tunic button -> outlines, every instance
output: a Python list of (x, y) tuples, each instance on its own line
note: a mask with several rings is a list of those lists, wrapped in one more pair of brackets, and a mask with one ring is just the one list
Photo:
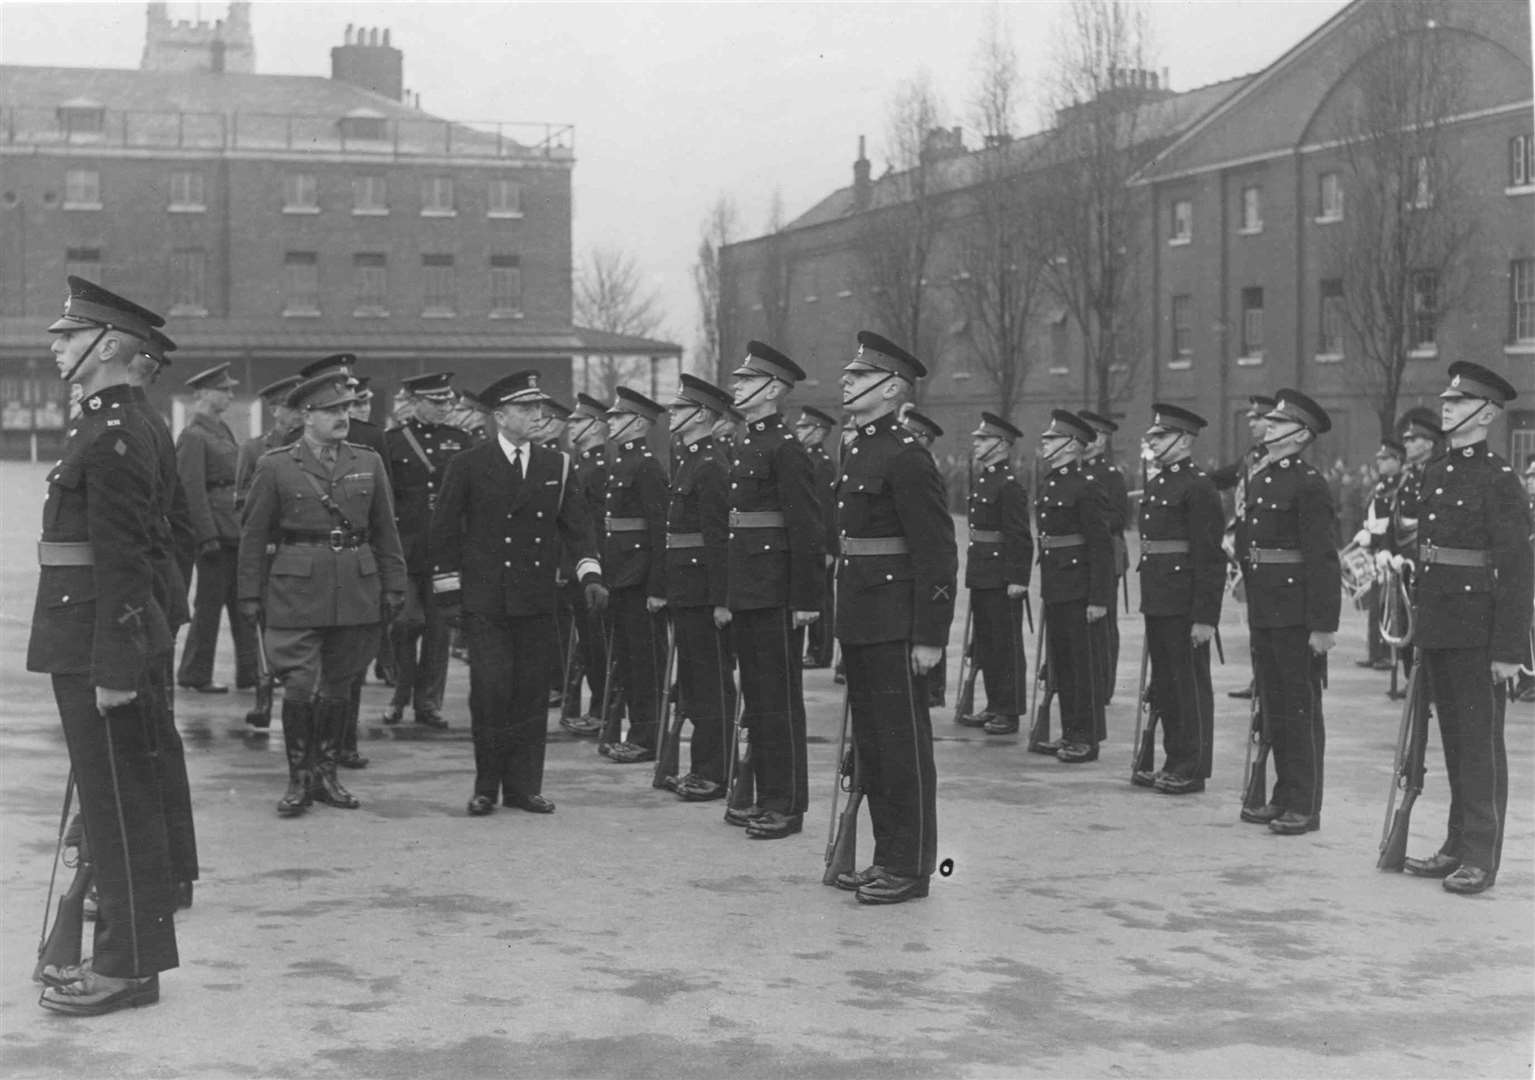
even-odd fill
[(1436, 515), (1433, 513), (1428, 514), (1428, 520), (1432, 521), (1435, 520)]
[(892, 581), (893, 579), (893, 575), (891, 574), (887, 574), (886, 576), (886, 580), (888, 581)]
[(61, 597), (60, 602), (63, 603), (67, 603), (69, 600), (69, 596), (66, 594)]
[(542, 518), (544, 514), (540, 511), (541, 512), (536, 512), (536, 517), (538, 518)]
[(510, 561), (505, 561), (504, 565), (509, 568), (512, 565)]

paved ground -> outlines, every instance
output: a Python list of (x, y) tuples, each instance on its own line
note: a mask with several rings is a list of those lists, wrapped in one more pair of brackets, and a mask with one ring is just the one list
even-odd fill
[[(840, 696), (827, 671), (807, 673), (815, 811), (802, 837), (757, 843), (721, 823), (719, 804), (683, 805), (649, 787), (649, 768), (610, 766), (587, 744), (551, 737), (546, 793), (560, 804), (552, 818), (507, 811), (473, 821), (462, 814), (472, 777), (461, 664), (450, 677), (452, 733), (427, 737), (372, 725), (365, 747), (373, 766), (345, 778), (365, 804), (353, 813), (318, 807), (297, 821), (274, 816), (284, 777), (280, 740), (252, 741), (241, 729), (249, 696), (181, 699), (180, 718), (188, 753), (204, 867), (194, 908), (177, 919), (183, 966), (165, 977), (159, 1006), (91, 1021), (42, 1012), (27, 977), (34, 956), (67, 761), (44, 677), (23, 673), (41, 470), (0, 465), (0, 658), (6, 686), (0, 712), (0, 1073), (42, 1077), (919, 1076), (1530, 1076), (1535, 1009), (1535, 817), (1531, 803), (1532, 709), (1510, 715), (1511, 796), (1504, 864), (1497, 887), (1479, 898), (1452, 898), (1435, 884), (1373, 869), (1398, 719), (1379, 673), (1356, 670), (1363, 623), (1349, 611), (1328, 694), (1327, 806), (1321, 833), (1283, 839), (1237, 820), (1246, 709), (1218, 692), (1246, 681), (1241, 608), (1228, 609), (1222, 626), (1230, 667), (1218, 672), (1216, 776), (1207, 794), (1174, 800), (1126, 783), (1140, 627), (1129, 616), (1105, 759), (1076, 769), (1025, 752), (1020, 741), (973, 736), (938, 716), (941, 852), (956, 867), (925, 902), (873, 910), (819, 884)], [(1414, 851), (1436, 844), (1445, 804), (1441, 764), (1431, 756), (1429, 788), (1416, 813)], [(377, 715), (385, 689), (368, 687), (367, 715)]]

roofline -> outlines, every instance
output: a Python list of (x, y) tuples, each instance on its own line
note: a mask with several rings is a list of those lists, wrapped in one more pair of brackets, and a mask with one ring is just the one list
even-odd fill
[(1132, 176), (1129, 182), (1133, 185), (1140, 183), (1145, 175), (1156, 169), (1161, 161), (1198, 135), (1208, 126), (1255, 92), (1281, 70), (1286, 68), (1315, 46), (1338, 25), (1362, 7), (1367, 0), (1352, 0), (1310, 34), (1248, 80), (1246, 85), (1218, 104), (1186, 129)]

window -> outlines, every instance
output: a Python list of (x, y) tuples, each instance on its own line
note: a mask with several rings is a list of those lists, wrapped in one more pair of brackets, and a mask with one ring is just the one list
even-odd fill
[(1247, 287), (1242, 290), (1241, 299), (1242, 320), (1241, 331), (1241, 354), (1242, 358), (1261, 359), (1264, 349), (1264, 328), (1263, 324), (1264, 306), (1263, 288), (1259, 287)]
[(81, 101), (77, 103), (62, 105), (57, 111), (60, 127), (67, 137), (75, 135), (95, 135), (104, 133), (105, 125), (105, 108), (98, 104)]
[(284, 263), (284, 296), (285, 304), (283, 314), (287, 316), (320, 314), (319, 305), (319, 287), (318, 260), (316, 252), (286, 252)]
[(489, 277), (491, 317), (520, 317), (522, 313), (522, 286), (519, 255), (491, 255), (489, 267)]
[(1535, 258), (1525, 258), (1511, 261), (1510, 271), (1511, 305), (1510, 309), (1511, 337), (1513, 342), (1521, 344), (1535, 343)]
[(81, 277), (98, 284), (103, 284), (101, 267), (102, 257), (100, 248), (67, 248), (66, 253), (66, 274)]
[(339, 128), (342, 139), (379, 141), (388, 139), (387, 117), (360, 113), (340, 118)]
[(1254, 186), (1243, 187), (1241, 194), (1241, 223), (1240, 232), (1245, 233), (1258, 233), (1262, 231), (1261, 188)]
[(1172, 326), (1172, 346), (1173, 354), (1171, 365), (1177, 367), (1187, 367), (1191, 365), (1193, 352), (1192, 337), (1192, 297), (1186, 294), (1172, 296), (1171, 312)]
[(1535, 185), (1535, 135), (1523, 134), (1510, 140), (1510, 186), (1519, 187)]
[(319, 213), (317, 179), (314, 174), (304, 173), (286, 173), (283, 178), (284, 213)]
[(80, 169), (68, 169), (65, 175), (64, 209), (102, 209), (101, 199), (100, 173), (94, 170)]
[(456, 212), (454, 198), (454, 187), (453, 176), (426, 176), (422, 183), (422, 215), (427, 216), (453, 216)]
[(1318, 221), (1338, 221), (1343, 217), (1343, 191), (1340, 174), (1336, 172), (1326, 172), (1319, 176), (1319, 208)]
[(1171, 214), (1170, 223), (1171, 234), (1170, 242), (1176, 244), (1188, 243), (1191, 239), (1192, 219), (1192, 200), (1181, 199), (1172, 201), (1170, 209)]
[(200, 171), (179, 171), (170, 175), (168, 210), (182, 212), (202, 211), (206, 210), (204, 183), (204, 174)]
[(1425, 209), (1431, 207), (1433, 199), (1432, 160), (1426, 156), (1419, 156), (1413, 160), (1411, 176), (1412, 195), (1408, 206), (1414, 209)]
[(353, 213), (359, 215), (384, 215), (388, 213), (387, 189), (387, 179), (381, 175), (359, 175), (352, 178), (353, 200)]
[(488, 206), (489, 217), (522, 217), (521, 192), (521, 183), (504, 177), (490, 180)]
[(359, 253), (354, 255), (354, 278), (356, 294), (355, 316), (387, 316), (387, 259), (384, 253)]
[(1319, 291), (1319, 333), (1317, 347), (1317, 356), (1332, 359), (1342, 357), (1344, 353), (1344, 295), (1342, 279), (1328, 279), (1321, 281)]
[(178, 249), (171, 252), (170, 271), (171, 305), (169, 314), (173, 316), (206, 316), (206, 252), (202, 249)]
[(425, 294), (424, 315), (435, 317), (452, 317), (455, 313), (455, 288), (454, 257), (450, 255), (423, 255), (422, 260)]
[(1412, 307), (1409, 331), (1409, 344), (1412, 351), (1419, 353), (1433, 353), (1437, 351), (1437, 274), (1431, 271), (1423, 271), (1412, 274)]

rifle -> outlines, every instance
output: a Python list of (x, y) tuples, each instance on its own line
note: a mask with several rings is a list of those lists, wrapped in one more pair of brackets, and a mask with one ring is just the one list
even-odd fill
[[(1425, 760), (1428, 735), (1428, 706), (1422, 678), (1422, 662), (1414, 665), (1408, 680), (1385, 819), (1376, 869), (1391, 872), (1402, 872), (1406, 853), (1411, 812), (1425, 781)], [(1401, 806), (1395, 807), (1398, 789), (1402, 792)]]
[(45, 902), (44, 927), (39, 942), (36, 962), (32, 976), (33, 982), (44, 982), (44, 968), (62, 968), (80, 965), (81, 957), (85, 902), (94, 880), (94, 870), (82, 830), (78, 861), (74, 864), (75, 874), (67, 889), (59, 897), (51, 931), (48, 926), (48, 915), (52, 905), (58, 865), (62, 860), (75, 785), (75, 775), (71, 768), (67, 781), (53, 869), (50, 875), (48, 896)]
[(973, 607), (967, 610), (960, 664), (956, 702), (953, 715), (953, 722), (957, 724), (962, 723), (962, 718), (974, 712), (974, 694), (977, 672), (977, 667), (973, 659), (972, 652), (974, 644), (973, 635), (974, 615)]
[[(1261, 705), (1261, 694), (1256, 678), (1256, 664), (1254, 663), (1253, 693), (1250, 708), (1250, 726), (1244, 770), (1245, 782), (1242, 806), (1243, 810), (1256, 811), (1262, 809), (1267, 803), (1267, 786), (1266, 767), (1271, 748), (1271, 737), (1267, 720)], [(1258, 748), (1255, 759), (1254, 746)]]
[(673, 684), (677, 654), (675, 632), (668, 622), (668, 647), (664, 688), (658, 716), (658, 739), (656, 760), (653, 772), (652, 783), (653, 788), (675, 790), (679, 764), (680, 733), (683, 720), (681, 712), (676, 706)]
[(619, 741), (621, 733), (622, 717), (614, 706), (614, 683), (616, 671), (616, 658), (613, 648), (614, 628), (612, 618), (607, 618), (605, 628), (606, 670), (599, 718), (603, 721), (597, 749), (601, 755), (608, 756), (611, 747)]
[(736, 712), (732, 722), (730, 741), (730, 756), (727, 762), (727, 810), (742, 812), (750, 809), (755, 803), (754, 776), (751, 765), (751, 750), (747, 728), (743, 722), (745, 705), (743, 692), (738, 692)]
[(257, 676), (254, 706), (247, 714), (245, 721), (249, 727), (262, 731), (269, 729), (274, 701), (274, 693), (277, 681), (272, 671), (264, 640), (264, 624), (259, 619), (255, 625)]
[[(1051, 701), (1056, 691), (1053, 666), (1046, 662), (1045, 645), (1047, 636), (1048, 606), (1042, 608), (1039, 632), (1036, 637), (1035, 675), (1031, 705), (1033, 719), (1028, 742), (1028, 750), (1037, 753), (1054, 753), (1046, 747), (1050, 740), (1051, 721), (1050, 717)], [(1044, 688), (1043, 699), (1040, 692), (1042, 684)]]
[[(823, 885), (835, 886), (839, 875), (855, 873), (856, 867), (857, 816), (863, 796), (861, 788), (856, 747), (849, 747), (850, 695), (845, 691), (837, 754), (838, 771), (834, 783), (827, 844), (824, 859)], [(840, 796), (845, 791), (850, 795), (839, 816), (838, 805)]]
[(1138, 684), (1135, 733), (1132, 742), (1131, 783), (1137, 783), (1137, 774), (1151, 771), (1155, 761), (1155, 735), (1157, 715), (1148, 698), (1149, 643), (1143, 643)]

